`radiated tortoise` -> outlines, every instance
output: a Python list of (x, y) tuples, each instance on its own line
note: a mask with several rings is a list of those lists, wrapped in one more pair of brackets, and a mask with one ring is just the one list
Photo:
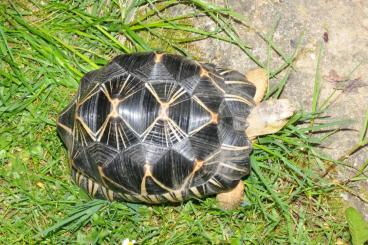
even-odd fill
[(225, 209), (233, 208), (241, 203), (244, 189), (242, 178), (250, 173), (249, 155), (252, 149), (251, 140), (258, 135), (273, 133), (282, 128), (294, 110), (288, 100), (272, 100), (261, 102), (268, 85), (268, 78), (264, 70), (258, 69), (253, 70), (244, 75), (234, 70), (220, 68), (210, 63), (201, 63), (176, 55), (155, 52), (118, 55), (104, 67), (86, 74), (81, 80), (79, 91), (72, 101), (60, 114), (57, 124), (57, 129), (69, 152), (73, 180), (93, 197), (147, 203), (180, 202), (190, 198), (199, 198), (216, 194), (221, 207)]

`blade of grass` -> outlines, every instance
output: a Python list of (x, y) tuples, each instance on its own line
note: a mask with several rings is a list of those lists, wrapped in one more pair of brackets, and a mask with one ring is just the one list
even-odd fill
[[(318, 110), (318, 101), (320, 96), (321, 84), (321, 70), (320, 66), (321, 60), (323, 53), (323, 46), (321, 42), (319, 45), (317, 57), (316, 74), (315, 72), (314, 85), (312, 99), (312, 108), (311, 113), (316, 113)], [(312, 127), (314, 123), (314, 119), (312, 119), (310, 123), (310, 124)]]
[(107, 202), (102, 200), (91, 200), (90, 202), (82, 204), (82, 205), (76, 207), (74, 211), (73, 211), (64, 219), (57, 222), (57, 223), (43, 231), (39, 233), (36, 237), (46, 237), (50, 235), (50, 234), (58, 231), (63, 228), (67, 227), (70, 223), (75, 222), (76, 222), (82, 225), (89, 221), (93, 214), (94, 214), (102, 208), (107, 204)]
[(291, 226), (291, 221), (289, 209), (288, 205), (282, 201), (274, 191), (273, 191), (268, 182), (263, 176), (261, 173), (261, 171), (258, 166), (258, 163), (254, 156), (251, 156), (251, 160), (252, 168), (255, 173), (263, 184), (274, 200), (282, 211), (283, 214), (286, 220), (287, 229), (288, 233), (288, 236), (290, 244), (293, 244), (294, 239), (292, 238), (294, 237), (293, 232)]
[(87, 57), (76, 50), (71, 46), (67, 44), (60, 39), (55, 36), (51, 36), (44, 30), (39, 28), (35, 28), (28, 24), (19, 17), (14, 15), (11, 15), (14, 20), (18, 23), (23, 26), (32, 33), (36, 35), (50, 43), (53, 43), (53, 40), (60, 44), (64, 47), (78, 56), (83, 60), (89, 64), (92, 68), (98, 68), (98, 66), (92, 61)]
[(365, 138), (367, 137), (368, 129), (368, 109), (365, 114), (365, 117), (363, 121), (363, 125), (360, 131), (359, 142), (359, 144), (363, 146), (363, 145), (368, 143), (368, 137), (366, 140)]

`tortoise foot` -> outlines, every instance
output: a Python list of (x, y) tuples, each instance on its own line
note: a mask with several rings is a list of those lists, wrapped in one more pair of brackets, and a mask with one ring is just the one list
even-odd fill
[(244, 184), (241, 180), (239, 182), (235, 188), (229, 191), (218, 194), (217, 195), (216, 197), (218, 204), (222, 209), (227, 210), (232, 210), (238, 208), (241, 204), (243, 200), (244, 196)]

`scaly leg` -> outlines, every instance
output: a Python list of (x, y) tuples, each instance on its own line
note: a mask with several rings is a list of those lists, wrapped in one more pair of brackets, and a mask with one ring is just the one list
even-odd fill
[(223, 209), (226, 210), (231, 210), (236, 208), (239, 207), (243, 200), (244, 194), (244, 183), (240, 180), (237, 186), (233, 189), (229, 191), (217, 194), (216, 198), (219, 206)]
[(269, 83), (269, 81), (267, 73), (264, 69), (258, 68), (256, 69), (254, 69), (247, 72), (246, 75), (247, 80), (254, 84), (254, 85), (256, 88), (256, 93), (253, 98), (256, 104), (259, 104), (262, 100), (264, 97), (268, 87)]

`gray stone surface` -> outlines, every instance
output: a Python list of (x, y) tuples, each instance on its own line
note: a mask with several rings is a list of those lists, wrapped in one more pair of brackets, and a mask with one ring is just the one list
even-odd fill
[[(328, 97), (338, 85), (340, 87), (349, 84), (348, 89), (337, 91), (333, 97), (333, 103), (325, 114), (336, 119), (350, 119), (354, 121), (347, 126), (352, 130), (338, 132), (325, 142), (325, 152), (336, 160), (357, 143), (359, 133), (358, 130), (362, 127), (364, 115), (368, 108), (368, 1), (364, 0), (278, 0), (253, 0), (243, 1), (229, 0), (225, 1), (212, 1), (220, 5), (227, 5), (243, 15), (254, 29), (262, 33), (271, 31), (279, 19), (278, 27), (274, 35), (274, 41), (286, 54), (290, 54), (294, 49), (299, 36), (303, 32), (304, 36), (300, 52), (295, 65), (295, 69), (291, 74), (282, 96), (290, 99), (303, 110), (310, 111), (312, 100), (314, 78), (316, 73), (317, 60), (319, 47), (323, 44), (323, 52), (320, 63), (322, 82), (321, 101)], [(244, 71), (256, 66), (239, 48), (214, 40), (207, 40), (197, 43), (203, 53), (203, 60)], [(267, 53), (267, 46), (252, 29), (239, 26), (237, 29), (241, 38), (252, 47), (252, 52), (263, 61), (266, 61)], [(368, 159), (368, 147), (365, 147), (347, 159), (346, 163), (357, 169)], [(360, 209), (368, 220), (368, 204), (347, 192), (341, 196), (347, 203)], [(346, 167), (338, 167), (336, 172), (332, 173), (329, 177), (344, 180), (354, 175), (354, 170)], [(349, 185), (364, 198), (368, 200), (368, 181), (366, 180)], [(271, 66), (276, 69), (282, 60), (273, 52)], [(204, 21), (205, 28), (213, 28), (209, 22)], [(271, 84), (280, 81), (281, 75), (272, 80)], [(349, 80), (345, 84), (339, 80)], [(364, 171), (368, 176), (368, 169)]]

